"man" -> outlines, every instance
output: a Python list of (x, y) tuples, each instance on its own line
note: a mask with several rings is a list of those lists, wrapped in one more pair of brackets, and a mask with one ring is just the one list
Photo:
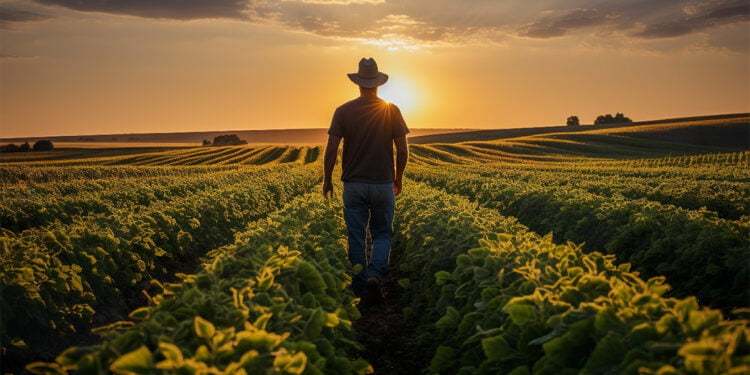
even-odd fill
[[(323, 196), (327, 198), (333, 196), (332, 174), (336, 161), (339, 143), (343, 137), (342, 169), (344, 216), (348, 231), (349, 260), (353, 265), (360, 264), (364, 269), (354, 277), (353, 286), (355, 293), (370, 305), (383, 303), (382, 281), (388, 262), (391, 243), (392, 222), (394, 214), (394, 197), (400, 193), (402, 186), (402, 178), (409, 154), (405, 136), (409, 131), (397, 106), (377, 97), (377, 88), (388, 80), (388, 75), (378, 71), (377, 63), (371, 58), (367, 59), (362, 58), (357, 73), (348, 74), (349, 79), (359, 86), (360, 96), (336, 109), (328, 132), (329, 136), (324, 159), (324, 174)], [(373, 243), (369, 264), (366, 263), (365, 235), (368, 222)], [(394, 168), (393, 146), (394, 142), (397, 150), (395, 175)]]

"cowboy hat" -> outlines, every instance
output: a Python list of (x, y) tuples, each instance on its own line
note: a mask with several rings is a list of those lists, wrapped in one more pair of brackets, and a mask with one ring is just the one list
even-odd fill
[(357, 73), (352, 73), (348, 74), (349, 79), (356, 84), (362, 87), (369, 88), (373, 88), (384, 84), (388, 79), (388, 75), (378, 71), (377, 64), (373, 58), (366, 59), (362, 58), (359, 63), (359, 69)]

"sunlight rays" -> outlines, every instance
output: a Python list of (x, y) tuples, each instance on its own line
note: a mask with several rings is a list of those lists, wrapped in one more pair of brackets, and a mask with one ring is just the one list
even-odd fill
[(383, 99), (398, 106), (402, 112), (410, 112), (415, 110), (419, 105), (419, 94), (412, 83), (400, 77), (398, 78), (392, 78), (384, 85), (379, 90), (379, 96)]

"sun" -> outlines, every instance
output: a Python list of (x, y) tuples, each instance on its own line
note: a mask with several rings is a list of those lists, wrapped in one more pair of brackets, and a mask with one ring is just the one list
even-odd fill
[(379, 89), (378, 94), (380, 97), (388, 102), (395, 104), (400, 108), (402, 112), (409, 112), (415, 109), (418, 105), (418, 96), (414, 86), (410, 83), (402, 79), (395, 79), (391, 78), (388, 82)]

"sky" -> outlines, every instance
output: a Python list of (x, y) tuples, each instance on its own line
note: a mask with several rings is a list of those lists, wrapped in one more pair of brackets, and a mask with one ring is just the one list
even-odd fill
[(636, 121), (698, 115), (750, 112), (750, 3), (746, 0), (689, 1), (685, 0), (403, 0), (0, 0), (0, 138), (66, 135), (328, 127), (335, 107), (358, 96), (358, 89), (345, 75), (356, 71), (359, 58), (373, 57), (390, 79), (380, 90), (381, 97), (399, 106), (411, 128), (503, 128), (562, 125), (571, 114), (590, 125), (598, 115), (620, 112)]

